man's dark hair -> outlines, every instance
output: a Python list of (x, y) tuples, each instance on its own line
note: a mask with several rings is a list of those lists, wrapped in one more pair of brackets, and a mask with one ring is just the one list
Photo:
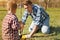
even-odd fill
[(27, 0), (23, 2), (23, 5), (29, 5), (27, 4), (31, 5), (33, 3), (29, 0)]

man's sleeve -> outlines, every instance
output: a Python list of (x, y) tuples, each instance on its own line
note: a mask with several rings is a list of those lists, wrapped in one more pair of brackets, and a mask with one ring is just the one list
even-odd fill
[(42, 16), (43, 14), (45, 18), (49, 17), (48, 13), (42, 8), (39, 9), (42, 11)]
[(22, 22), (24, 25), (28, 16), (28, 14), (26, 10), (23, 14), (24, 14), (22, 18)]
[(35, 25), (40, 25), (38, 24), (42, 25), (41, 21), (40, 23), (41, 19), (41, 15), (42, 17), (40, 9), (38, 9), (36, 15), (36, 17), (34, 21)]

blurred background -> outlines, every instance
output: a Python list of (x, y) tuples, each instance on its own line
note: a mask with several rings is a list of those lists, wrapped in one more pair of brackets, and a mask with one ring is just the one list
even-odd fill
[[(60, 0), (31, 0), (33, 3), (38, 4), (42, 6), (46, 9), (47, 8), (60, 8)], [(7, 2), (7, 0), (0, 0), (0, 6), (1, 6), (5, 7)], [(18, 3), (16, 4), (20, 4), (24, 1), (26, 0), (14, 0)]]
[[(42, 6), (46, 11), (49, 15), (50, 17), (50, 21), (51, 33), (49, 34), (42, 34), (41, 31), (38, 33), (34, 34), (33, 38), (27, 39), (28, 40), (60, 40), (60, 0), (30, 0), (34, 3), (32, 4), (37, 4)], [(6, 7), (7, 1), (10, 1), (8, 0), (0, 0), (0, 40), (2, 40), (2, 25), (1, 27), (3, 19), (7, 13)], [(20, 22), (21, 18), (22, 20), (22, 14), (23, 16), (24, 9), (22, 5), (22, 2), (26, 0), (15, 0), (13, 1), (17, 1), (16, 2), (18, 6), (16, 14)], [(29, 33), (28, 29), (32, 21), (32, 18), (29, 16), (27, 21), (26, 22), (25, 28), (24, 29), (23, 34), (28, 34)], [(40, 36), (43, 35), (45, 36)]]

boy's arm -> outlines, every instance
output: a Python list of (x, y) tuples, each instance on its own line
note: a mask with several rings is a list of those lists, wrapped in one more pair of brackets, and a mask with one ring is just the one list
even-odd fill
[(23, 31), (24, 25), (21, 20), (20, 22), (19, 20), (20, 28), (20, 33), (24, 32)]
[(12, 21), (12, 25), (11, 25), (13, 30), (17, 30), (21, 28), (20, 27), (18, 20), (14, 18)]

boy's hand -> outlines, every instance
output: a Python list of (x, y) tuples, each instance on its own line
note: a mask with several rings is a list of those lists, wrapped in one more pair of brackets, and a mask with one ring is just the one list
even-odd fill
[(24, 25), (21, 20), (20, 22), (19, 20), (20, 26), (20, 32), (23, 32)]

